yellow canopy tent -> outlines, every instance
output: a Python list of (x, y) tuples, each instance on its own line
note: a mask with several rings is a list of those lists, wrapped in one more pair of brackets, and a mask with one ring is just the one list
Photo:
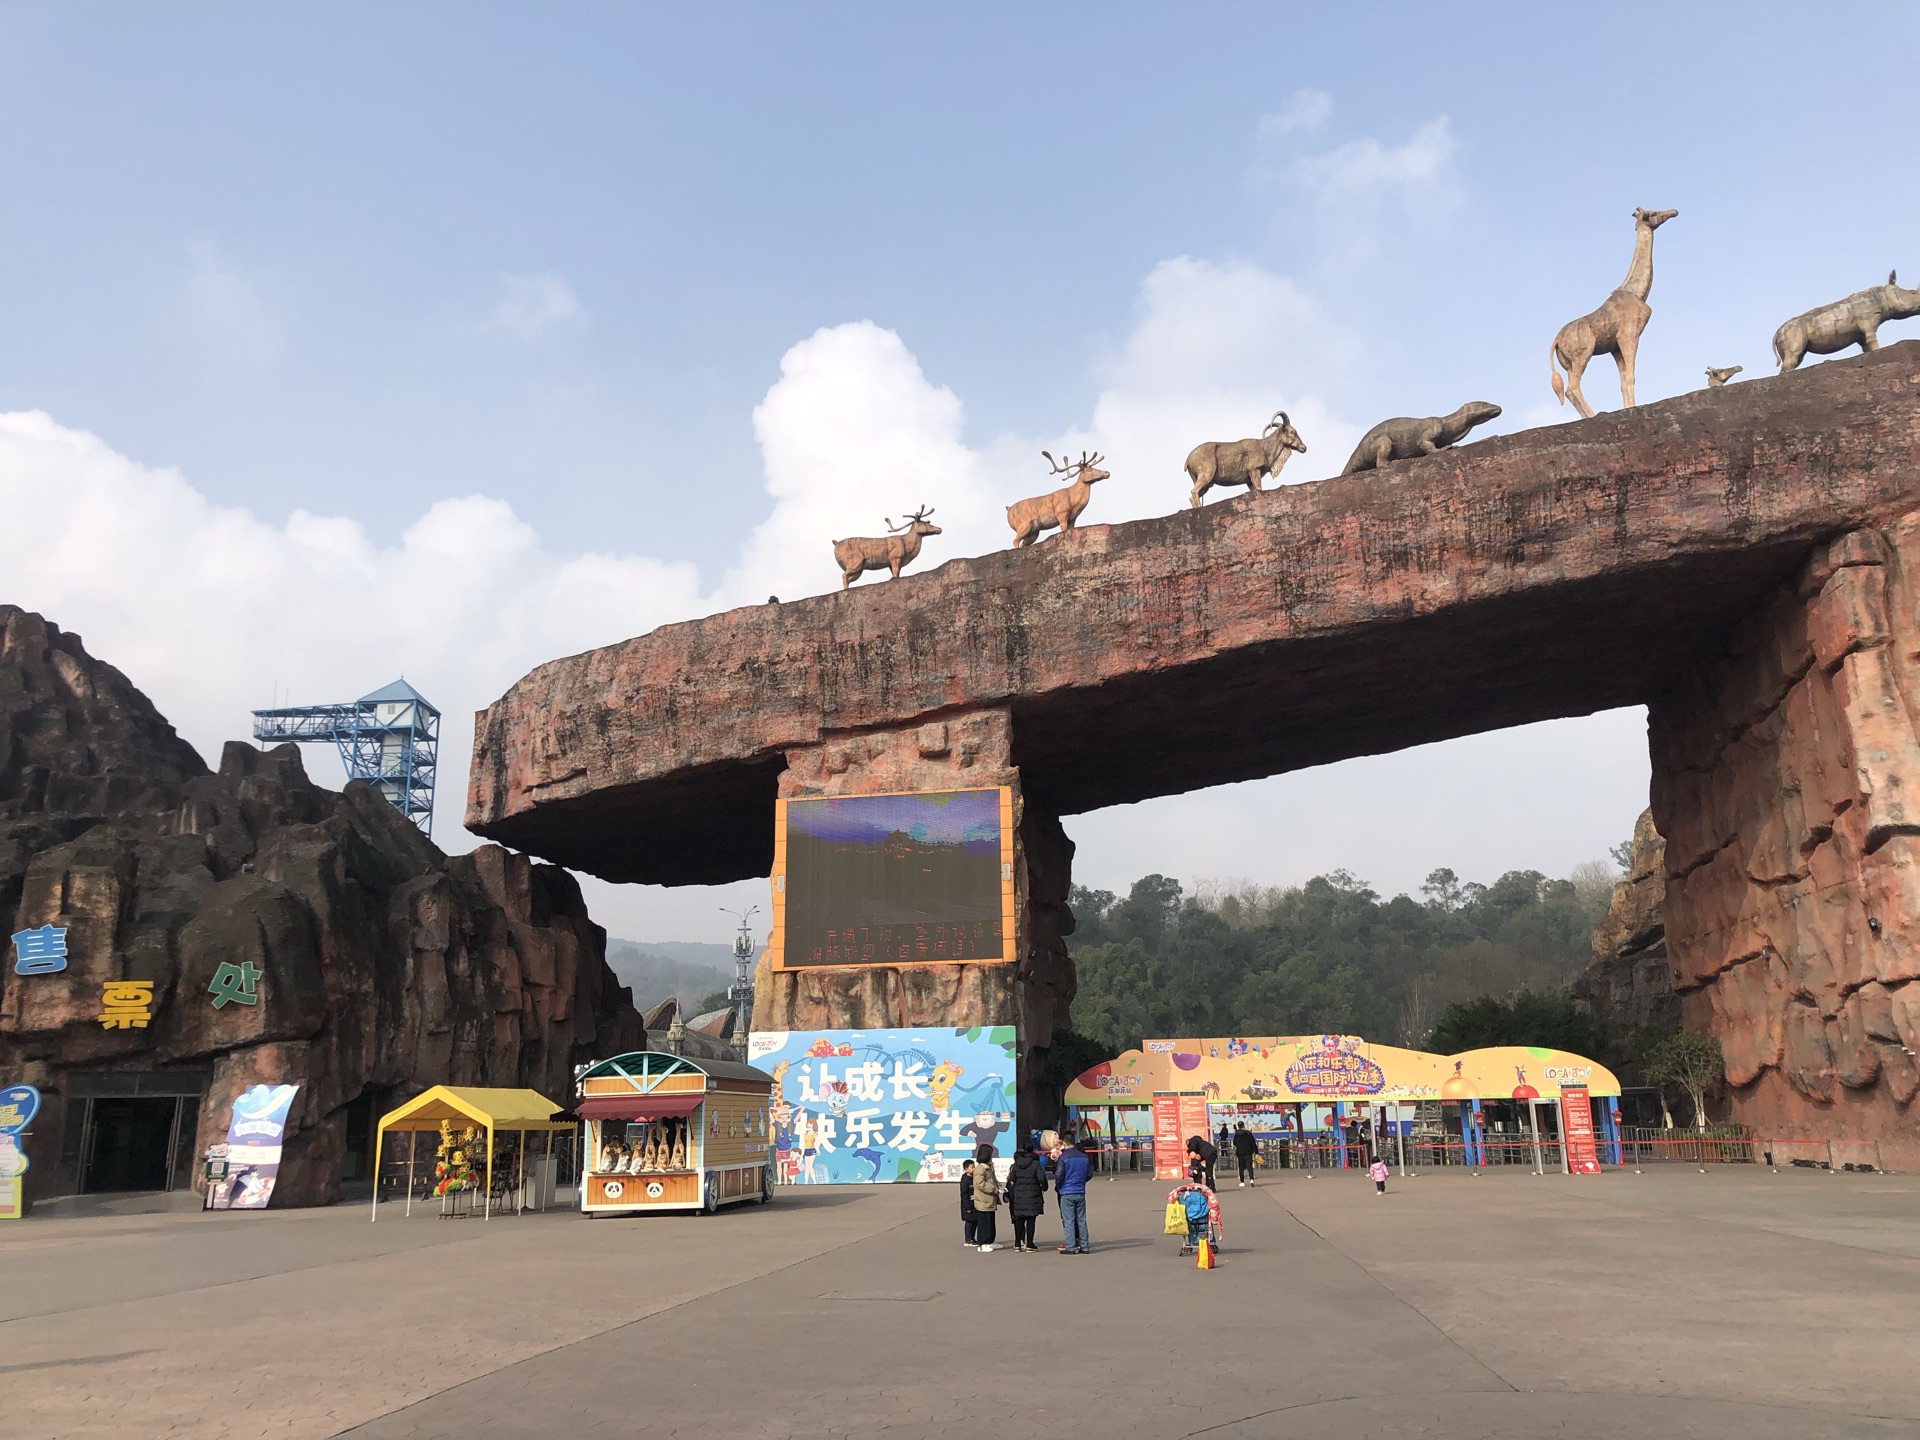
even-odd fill
[[(552, 1153), (551, 1132), (573, 1130), (574, 1119), (555, 1119), (565, 1108), (531, 1089), (442, 1086), (434, 1086), (380, 1118), (375, 1148), (373, 1218), (377, 1220), (380, 1154), (386, 1132), (438, 1131), (442, 1120), (481, 1127), (488, 1133), (483, 1218), (490, 1218), (494, 1140), (497, 1131), (520, 1132), (523, 1140), (519, 1148), (520, 1181), (524, 1182), (525, 1132), (549, 1133), (548, 1156)], [(407, 1212), (410, 1216), (413, 1175), (413, 1142), (409, 1134)]]

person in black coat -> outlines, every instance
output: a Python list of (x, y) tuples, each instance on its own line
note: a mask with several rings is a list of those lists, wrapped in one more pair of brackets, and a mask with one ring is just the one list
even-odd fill
[(963, 1226), (963, 1243), (970, 1248), (978, 1245), (975, 1207), (973, 1196), (973, 1172), (976, 1162), (970, 1158), (963, 1162), (960, 1178), (960, 1213)]
[(1037, 1156), (1030, 1146), (1024, 1144), (1014, 1155), (1006, 1186), (1008, 1210), (1013, 1222), (1016, 1251), (1035, 1251), (1035, 1228), (1038, 1217), (1044, 1213), (1044, 1197), (1047, 1187), (1046, 1173)]
[(1256, 1138), (1244, 1122), (1240, 1122), (1232, 1134), (1231, 1140), (1236, 1159), (1240, 1185), (1245, 1186), (1253, 1181), (1254, 1158), (1258, 1148)]
[(1190, 1162), (1189, 1168), (1193, 1183), (1205, 1185), (1209, 1190), (1215, 1189), (1215, 1166), (1218, 1156), (1217, 1148), (1202, 1136), (1196, 1135), (1189, 1138), (1186, 1147)]

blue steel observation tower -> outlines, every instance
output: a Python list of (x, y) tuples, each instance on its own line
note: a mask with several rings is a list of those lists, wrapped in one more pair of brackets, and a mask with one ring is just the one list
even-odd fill
[(440, 712), (402, 678), (352, 703), (252, 711), (255, 741), (335, 744), (348, 778), (367, 781), (429, 838), (431, 831)]

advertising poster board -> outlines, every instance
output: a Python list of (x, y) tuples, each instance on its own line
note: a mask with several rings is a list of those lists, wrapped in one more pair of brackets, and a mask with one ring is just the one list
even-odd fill
[(1599, 1167), (1593, 1129), (1591, 1105), (1586, 1087), (1581, 1085), (1562, 1085), (1560, 1098), (1563, 1139), (1570, 1173), (1578, 1175), (1599, 1174)]
[(1181, 1096), (1177, 1094), (1155, 1094), (1152, 1104), (1155, 1174), (1156, 1179), (1179, 1180), (1183, 1175), (1185, 1138), (1181, 1129)]
[(235, 1099), (227, 1137), (228, 1174), (212, 1186), (211, 1209), (264, 1209), (271, 1199), (281, 1158), (289, 1109), (299, 1087), (294, 1085), (267, 1086), (263, 1084), (250, 1087)]
[(1196, 1136), (1212, 1142), (1215, 1128), (1210, 1124), (1206, 1096), (1201, 1093), (1180, 1095), (1179, 1117), (1180, 1135), (1179, 1149), (1183, 1152), (1187, 1139)]
[(777, 802), (773, 874), (774, 914), (768, 945), (775, 967), (784, 969), (910, 963), (997, 962), (1011, 959), (1014, 913), (1012, 797), (1008, 786), (944, 791), (782, 799)]
[(25, 1153), (24, 1131), (40, 1107), (40, 1093), (32, 1086), (18, 1085), (0, 1089), (0, 1220), (21, 1218), (23, 1214), (23, 1177), (28, 1167), (28, 1159)]
[(774, 1076), (770, 1102), (777, 1177), (785, 1184), (932, 1183), (958, 1180), (961, 1165), (982, 1142), (994, 1145), (1004, 1170), (1014, 1150), (1016, 1037), (1013, 1026), (855, 1031), (753, 1032), (749, 1042), (748, 1062)]

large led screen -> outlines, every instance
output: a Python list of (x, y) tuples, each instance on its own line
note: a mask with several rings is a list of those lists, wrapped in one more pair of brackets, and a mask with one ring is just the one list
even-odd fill
[(776, 900), (780, 964), (786, 968), (824, 966), (1006, 960), (1012, 911), (1010, 792), (1002, 788), (786, 800), (781, 807)]

